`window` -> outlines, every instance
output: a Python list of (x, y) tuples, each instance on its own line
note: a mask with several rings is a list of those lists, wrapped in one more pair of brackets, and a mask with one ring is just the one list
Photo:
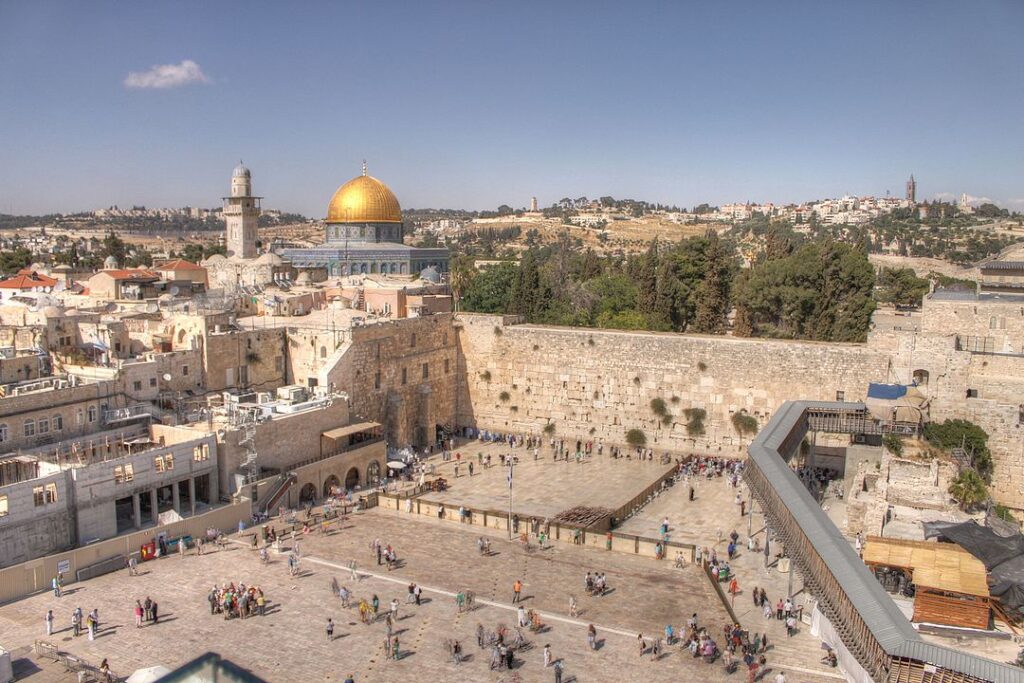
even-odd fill
[(375, 373), (374, 388), (379, 390), (381, 385), (381, 374), (379, 370)]
[(161, 473), (165, 471), (164, 464), (164, 460), (163, 456), (156, 456), (154, 459), (154, 465), (156, 473)]
[(198, 462), (205, 461), (209, 459), (209, 445), (204, 443), (194, 447), (194, 454), (193, 452), (194, 461)]
[(88, 406), (88, 422), (91, 423), (96, 422), (98, 413), (98, 410), (96, 406)]
[(133, 389), (136, 391), (141, 391), (142, 387), (142, 383), (141, 380), (135, 380), (133, 383)]
[(182, 368), (182, 376), (188, 376), (189, 372), (189, 368), (188, 365), (183, 365)]
[(415, 348), (416, 344), (416, 335), (414, 332), (411, 336), (411, 339), (410, 348)]
[(8, 426), (5, 422), (0, 425), (0, 443), (4, 442), (8, 440)]
[(978, 396), (978, 390), (976, 389), (967, 389), (966, 396), (966, 398), (977, 398)]
[(404, 368), (402, 368), (401, 373), (401, 384), (404, 385), (407, 383), (407, 370)]
[(327, 351), (326, 346), (321, 346), (320, 351), (320, 356), (322, 359), (327, 357)]
[(376, 349), (375, 354), (376, 354), (376, 358), (378, 361), (381, 357), (381, 346), (379, 341), (376, 345)]
[(63, 417), (59, 414), (54, 414), (51, 419), (51, 426), (53, 431), (62, 431), (63, 427)]
[(427, 363), (423, 363), (422, 366), (422, 378), (424, 379), (428, 379), (429, 377), (429, 364)]
[(24, 422), (24, 436), (26, 437), (35, 436), (35, 422), (30, 419)]
[(134, 477), (133, 466), (132, 464), (127, 464), (123, 465), (119, 465), (114, 468), (114, 477), (115, 483), (124, 483), (132, 481)]
[(837, 391), (836, 394), (836, 401), (844, 401), (845, 396), (845, 392), (843, 391)]
[(41, 506), (57, 502), (57, 489), (55, 483), (49, 483), (42, 486), (35, 486), (33, 489), (33, 495), (35, 506)]
[(40, 418), (37, 422), (37, 430), (38, 434), (44, 434), (49, 433), (50, 429), (50, 422), (48, 418)]
[(8, 495), (0, 495), (0, 517), (7, 516), (8, 512)]
[(449, 359), (445, 358), (447, 359), (444, 359), (444, 370), (445, 374), (449, 374)]
[(157, 386), (157, 381), (156, 377), (151, 377), (149, 380), (149, 385), (151, 388)]

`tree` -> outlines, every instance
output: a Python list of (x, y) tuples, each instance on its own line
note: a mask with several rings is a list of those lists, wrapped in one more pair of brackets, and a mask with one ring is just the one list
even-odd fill
[(902, 439), (898, 436), (894, 434), (886, 434), (882, 440), (884, 445), (893, 455), (898, 457), (902, 455), (904, 449)]
[(461, 302), (463, 310), (485, 313), (504, 313), (509, 312), (509, 301), (513, 285), (517, 277), (518, 268), (512, 263), (506, 262), (484, 270), (472, 279)]
[(655, 312), (655, 304), (657, 299), (658, 249), (658, 241), (656, 237), (651, 243), (645, 255), (639, 260), (637, 268), (638, 304), (639, 312), (649, 315)]
[(969, 421), (961, 419), (948, 419), (941, 423), (930, 422), (924, 425), (923, 436), (928, 442), (948, 453), (955, 448), (963, 448), (970, 458), (972, 467), (986, 480), (990, 477), (992, 469), (992, 457), (987, 445), (989, 436), (982, 428)]
[(103, 259), (113, 256), (119, 265), (124, 264), (127, 256), (127, 248), (123, 240), (112, 231), (104, 238), (102, 248), (100, 254)]
[(948, 491), (965, 511), (969, 510), (988, 499), (988, 493), (984, 479), (974, 469), (965, 469), (951, 482)]
[(456, 311), (458, 311), (460, 302), (467, 291), (471, 286), (476, 275), (476, 271), (474, 267), (473, 259), (467, 255), (459, 255), (452, 259), (450, 269), (450, 274), (449, 281), (454, 301)]
[(697, 291), (696, 310), (693, 331), (708, 334), (719, 334), (724, 331), (728, 312), (730, 307), (730, 298), (733, 258), (729, 255), (715, 232), (709, 230), (706, 235), (707, 245), (704, 254), (704, 277)]
[(878, 301), (898, 306), (915, 307), (920, 306), (924, 295), (928, 293), (930, 285), (928, 280), (917, 277), (912, 268), (883, 268), (878, 275), (877, 282), (878, 286), (877, 297)]

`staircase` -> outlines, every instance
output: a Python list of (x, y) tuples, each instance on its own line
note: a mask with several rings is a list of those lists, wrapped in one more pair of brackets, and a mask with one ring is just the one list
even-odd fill
[(259, 505), (259, 509), (262, 514), (267, 515), (275, 508), (290, 488), (297, 480), (297, 475), (293, 472), (287, 472), (280, 475), (277, 480), (270, 488), (270, 492)]

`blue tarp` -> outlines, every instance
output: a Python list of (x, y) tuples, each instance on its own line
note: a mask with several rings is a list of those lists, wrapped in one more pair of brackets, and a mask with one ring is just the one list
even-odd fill
[(908, 387), (903, 385), (893, 384), (870, 383), (868, 390), (868, 398), (873, 398), (885, 400), (895, 400), (904, 396), (907, 392)]

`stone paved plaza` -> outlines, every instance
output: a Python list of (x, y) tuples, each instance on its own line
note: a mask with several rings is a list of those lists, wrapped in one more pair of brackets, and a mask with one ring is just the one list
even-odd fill
[[(269, 681), (317, 680), (341, 681), (351, 673), (357, 681), (554, 681), (554, 673), (542, 666), (542, 646), (549, 643), (555, 657), (565, 661), (565, 681), (745, 681), (745, 673), (726, 674), (720, 662), (708, 665), (673, 647), (656, 662), (650, 654), (640, 657), (636, 634), (660, 635), (668, 622), (680, 629), (694, 611), (718, 639), (728, 617), (713, 588), (695, 566), (682, 569), (648, 558), (565, 544), (531, 552), (502, 539), (501, 533), (428, 517), (378, 509), (351, 516), (342, 527), (327, 536), (311, 535), (301, 538), (302, 575), (289, 578), (284, 557), (275, 555), (267, 567), (247, 547), (248, 533), (226, 550), (182, 558), (175, 556), (142, 565), (139, 578), (122, 571), (72, 586), (59, 600), (47, 592), (0, 608), (0, 645), (23, 655), (34, 639), (45, 639), (43, 614), (54, 608), (59, 631), (49, 641), (95, 664), (107, 656), (115, 672), (124, 676), (139, 667), (161, 664), (174, 667), (212, 649)], [(742, 522), (731, 504), (735, 491), (719, 480), (702, 485), (692, 509), (676, 487), (626, 523), (627, 530), (643, 533), (669, 513), (674, 538), (692, 541), (721, 524), (725, 533)], [(745, 590), (734, 607), (747, 629), (770, 633), (769, 668), (786, 672), (789, 683), (837, 680), (838, 676), (821, 665), (819, 643), (803, 631), (789, 640), (779, 622), (756, 615)], [(516, 615), (509, 603), (515, 579), (524, 581), (524, 605), (541, 611), (547, 632), (526, 635), (531, 647), (521, 653), (514, 671), (489, 671), (489, 652), (477, 649), (474, 633), (477, 624), (514, 626)], [(397, 630), (405, 656), (398, 661), (384, 659), (384, 624), (362, 625), (355, 609), (345, 610), (329, 588), (332, 576), (360, 597), (378, 596), (384, 606), (395, 596), (402, 602)], [(269, 599), (269, 615), (239, 621), (210, 615), (206, 595), (212, 585), (231, 581), (260, 585)], [(542, 464), (553, 500), (559, 488), (589, 502), (585, 486), (595, 486), (613, 501), (615, 486), (605, 466)], [(736, 561), (742, 586), (766, 581), (773, 599), (785, 589), (784, 576), (767, 576), (757, 555)], [(79, 605), (86, 611), (98, 606), (102, 628), (96, 642), (70, 636), (70, 612)], [(149, 595), (161, 604), (161, 624), (135, 629), (131, 610), (135, 600)], [(377, 565), (369, 546), (375, 537), (396, 547), (401, 564), (391, 572)], [(583, 579), (586, 571), (606, 572), (611, 593), (598, 599), (584, 596)], [(500, 467), (483, 477), (461, 478), (455, 491), (479, 485), (493, 493), (505, 480)], [(465, 588), (476, 592), (478, 607), (471, 613), (457, 614), (453, 594)], [(468, 660), (457, 666), (446, 658), (444, 639), (460, 638)], [(417, 608), (404, 603), (410, 580), (424, 586), (424, 604)], [(480, 557), (474, 543), (480, 533), (491, 533), (495, 555)], [(51, 666), (28, 677), (32, 681), (72, 681)], [(590, 652), (585, 641), (587, 623), (596, 624), (601, 648)], [(569, 594), (577, 596), (582, 613), (578, 619), (567, 618)], [(334, 640), (328, 643), (323, 625), (329, 616), (337, 623)], [(364, 578), (354, 582), (345, 566), (354, 558)], [(621, 476), (644, 464), (625, 461)], [(661, 465), (644, 473), (643, 480), (656, 476)], [(525, 476), (516, 482), (523, 489), (531, 480)]]
[[(615, 509), (626, 504), (671, 467), (654, 461), (614, 459), (607, 455), (590, 457), (577, 464), (571, 454), (569, 460), (554, 461), (551, 448), (546, 443), (539, 449), (538, 458), (534, 459), (533, 450), (522, 447), (512, 449), (502, 444), (471, 441), (455, 449), (462, 455), (459, 477), (454, 477), (455, 460), (442, 464), (438, 458), (433, 459), (438, 473), (448, 481), (450, 488), (444, 493), (425, 493), (422, 499), (445, 504), (450, 509), (463, 505), (476, 509), (507, 510), (509, 492), (506, 467), (501, 467), (499, 454), (514, 454), (520, 459), (514, 470), (513, 509), (520, 515), (552, 518), (560, 512), (578, 505)], [(492, 464), (488, 469), (478, 466), (477, 453), (490, 454)], [(474, 462), (474, 474), (470, 478), (468, 471), (468, 461)]]

